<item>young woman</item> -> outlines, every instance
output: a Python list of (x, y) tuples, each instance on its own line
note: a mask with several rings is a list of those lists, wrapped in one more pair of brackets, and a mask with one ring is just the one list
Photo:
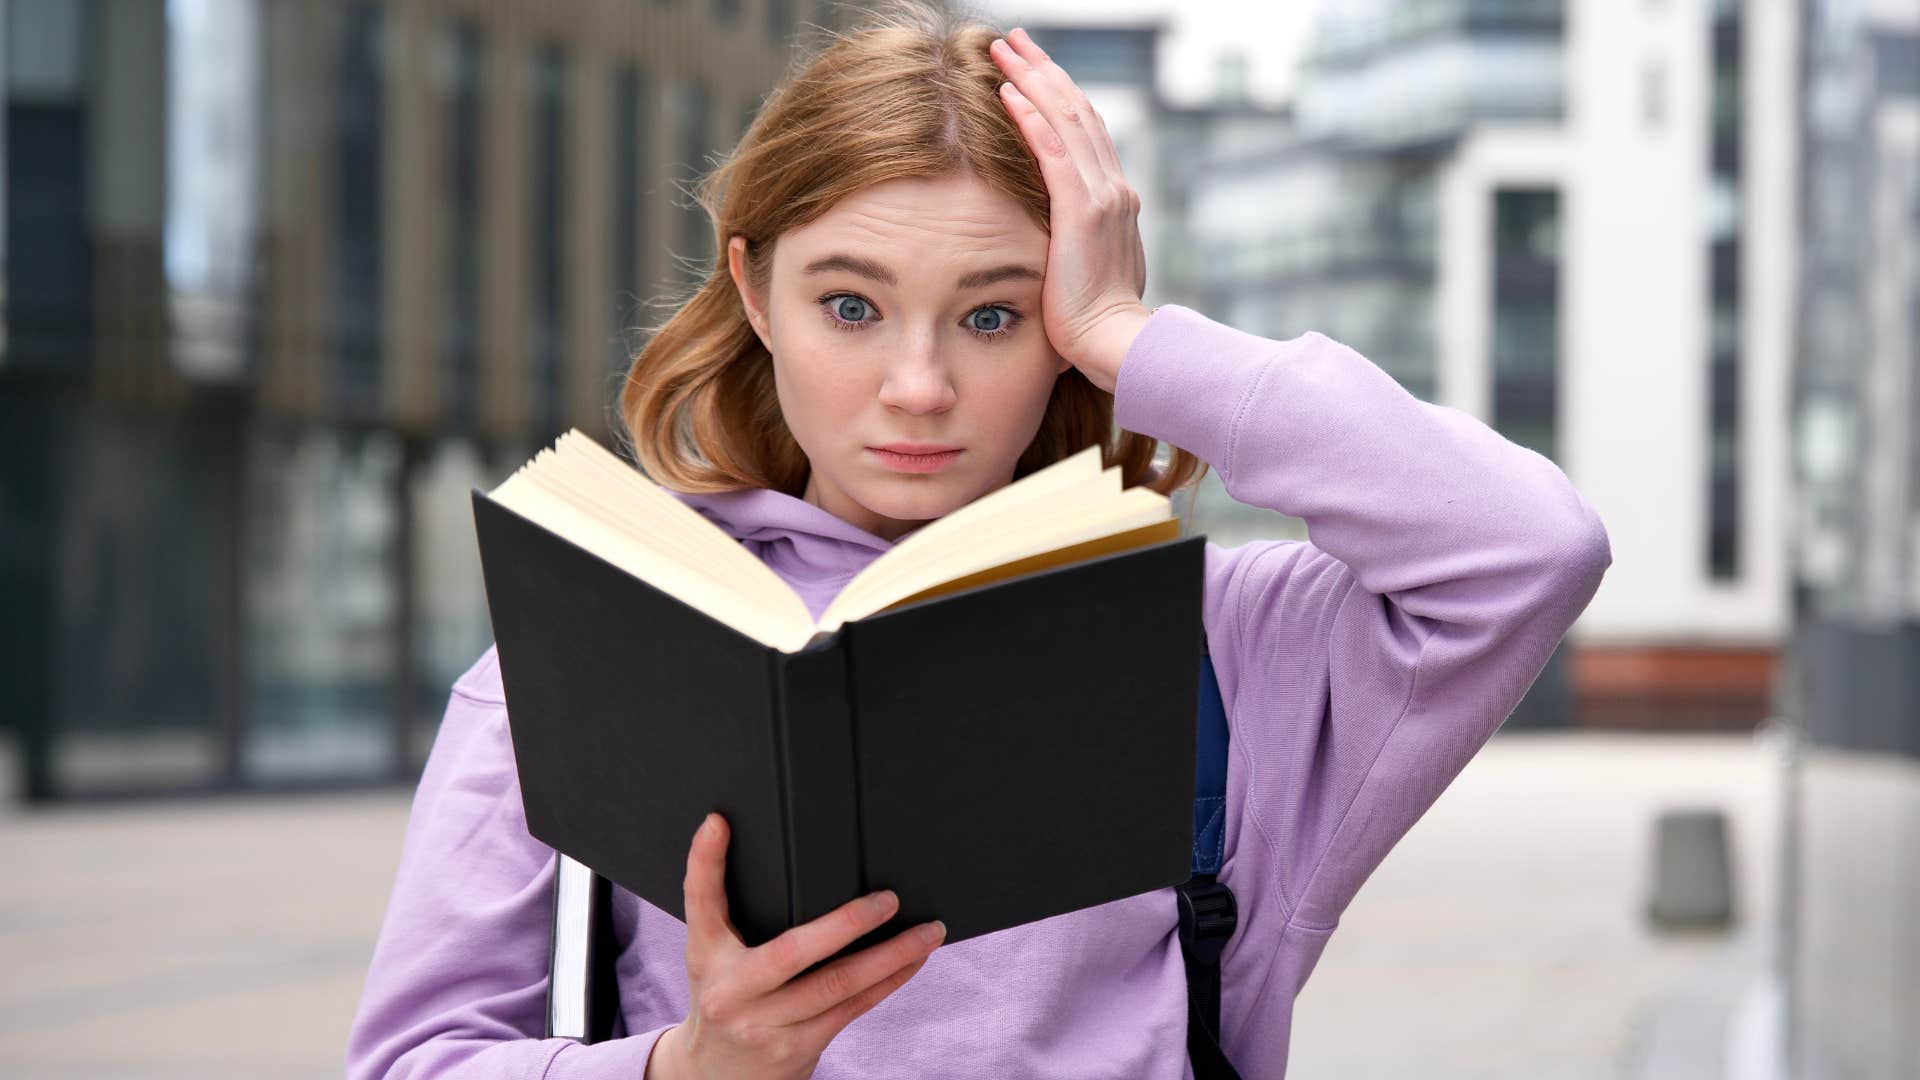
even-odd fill
[[(780, 87), (702, 194), (725, 250), (706, 281), (636, 358), (620, 404), (641, 465), (778, 571), (818, 613), (849, 577), (916, 527), (1092, 442), (1134, 483), (1170, 493), (1214, 467), (1232, 498), (1304, 518), (1311, 539), (1206, 546), (1203, 622), (1231, 725), (1222, 880), (1237, 895), (1241, 919), (1222, 959), (1222, 1046), (1247, 1080), (1284, 1075), (1292, 1004), (1357, 888), (1511, 712), (1612, 561), (1603, 525), (1556, 466), (1459, 411), (1422, 402), (1356, 352), (1313, 332), (1284, 342), (1247, 334), (1174, 304), (1146, 310), (1138, 206), (1101, 119), (1078, 88), (1029, 38), (910, 7), (839, 39)], [(1171, 888), (941, 947), (912, 930), (801, 977), (799, 973), (890, 917), (889, 897), (864, 898), (751, 949), (729, 925), (722, 883), (727, 824), (715, 814), (690, 841), (684, 922), (615, 889), (622, 1037), (592, 1045), (542, 1037), (554, 853), (526, 833), (498, 669), (491, 648), (457, 683), (413, 804), (398, 875), (349, 1044), (351, 1077), (1116, 1077), (1177, 1079), (1187, 1075), (1185, 975)]]

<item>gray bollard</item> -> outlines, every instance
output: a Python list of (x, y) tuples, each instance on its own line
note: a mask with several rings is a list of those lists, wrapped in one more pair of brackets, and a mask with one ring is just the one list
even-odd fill
[(1735, 911), (1726, 814), (1717, 808), (1685, 808), (1662, 811), (1656, 822), (1652, 888), (1648, 908), (1649, 920), (1660, 929), (1727, 929)]

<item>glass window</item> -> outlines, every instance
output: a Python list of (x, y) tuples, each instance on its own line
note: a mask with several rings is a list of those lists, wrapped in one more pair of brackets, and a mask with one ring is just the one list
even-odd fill
[(446, 423), (458, 431), (472, 431), (477, 426), (482, 319), (480, 299), (485, 230), (481, 215), (482, 131), (481, 81), (482, 45), (480, 28), (464, 21), (445, 28), (435, 45), (433, 73), (443, 127), (439, 209), (441, 254), (441, 406)]
[[(84, 45), (89, 36), (88, 16), (105, 13), (77, 4), (34, 4), (30, 9), (16, 3), (6, 19), (5, 59), (0, 72), (8, 96), (4, 135), (5, 247), (1, 254), (0, 370), (51, 372), (79, 376), (92, 361), (94, 246), (91, 236), (88, 172), (99, 164), (88, 160), (89, 115), (85, 95)], [(103, 71), (99, 77), (110, 82), (123, 77), (119, 71)]]
[(769, 39), (777, 44), (785, 42), (794, 29), (796, 16), (795, 11), (795, 0), (766, 0), (764, 8), (765, 16), (765, 28)]
[(1550, 458), (1556, 457), (1557, 386), (1559, 315), (1559, 192), (1555, 189), (1504, 189), (1494, 192), (1494, 307), (1492, 328), (1493, 426), (1507, 437)]
[[(226, 717), (230, 715), (234, 649), (253, 647), (243, 628), (235, 625), (239, 609), (232, 545), (238, 438), (225, 424), (181, 423), (176, 417), (61, 408), (54, 416), (0, 416), (40, 436), (36, 452), (0, 467), (0, 480), (27, 515), (28, 528), (10, 533), (10, 540), (46, 536), (45, 580), (6, 594), (8, 605), (45, 599), (44, 618), (30, 632), (51, 637), (51, 645), (28, 644), (25, 656), (43, 655), (50, 684), (42, 721), (51, 737), (49, 771), (54, 793), (68, 794), (217, 783), (226, 778)], [(45, 446), (71, 443), (74, 452), (44, 455)], [(20, 691), (18, 674), (9, 669), (9, 691)], [(27, 463), (46, 456), (41, 470)]]
[(503, 472), (484, 461), (475, 442), (455, 436), (434, 442), (406, 478), (412, 514), (413, 616), (412, 628), (413, 698), (409, 717), (408, 768), (417, 770), (423, 763), (445, 709), (452, 684), (492, 644), (492, 634), (473, 531), (470, 489), (490, 490), (512, 470)]
[(251, 726), (241, 766), (246, 779), (264, 782), (377, 775), (392, 769), (392, 691), (397, 651), (395, 572), (399, 526), (396, 499), (401, 454), (398, 439), (388, 432), (346, 432), (315, 427), (262, 429), (249, 446), (246, 543), (247, 663)]
[(1713, 6), (1708, 59), (1711, 66), (1711, 121), (1707, 136), (1711, 176), (1708, 193), (1707, 232), (1709, 279), (1705, 297), (1709, 322), (1707, 406), (1708, 465), (1706, 479), (1708, 530), (1705, 558), (1709, 574), (1716, 579), (1731, 579), (1739, 573), (1738, 491), (1740, 478), (1738, 390), (1742, 363), (1738, 334), (1741, 311), (1739, 266), (1743, 220), (1740, 160), (1742, 141), (1741, 7), (1737, 0), (1716, 0)]
[(167, 120), (165, 138), (166, 178), (165, 264), (176, 366), (187, 378), (234, 383), (249, 374), (251, 316), (261, 143), (259, 130), (255, 7), (244, 0), (208, 0), (196, 5), (173, 5), (167, 12)]
[(702, 281), (715, 256), (711, 224), (705, 211), (693, 196), (693, 183), (708, 167), (706, 159), (711, 151), (711, 98), (705, 87), (694, 77), (676, 83), (672, 103), (675, 148), (678, 159), (676, 165), (678, 197), (682, 201), (681, 228), (677, 243), (676, 259), (683, 282), (692, 283)]
[(522, 415), (531, 426), (537, 443), (552, 439), (562, 430), (565, 397), (563, 391), (565, 345), (565, 233), (564, 194), (567, 188), (567, 60), (558, 45), (542, 44), (534, 53), (530, 195), (530, 286), (528, 364), (524, 391), (529, 406)]
[(334, 304), (331, 316), (335, 347), (335, 394), (340, 409), (348, 418), (371, 418), (380, 406), (380, 358), (383, 316), (383, 154), (385, 87), (382, 37), (385, 31), (384, 6), (371, 3), (353, 3), (345, 10), (339, 65), (335, 73), (337, 138), (335, 216)]
[(644, 164), (649, 137), (644, 103), (650, 98), (642, 72), (633, 64), (621, 65), (614, 73), (611, 141), (613, 170), (609, 220), (613, 223), (611, 240), (613, 273), (611, 284), (615, 290), (614, 314), (609, 361), (613, 374), (623, 376), (637, 343), (629, 340), (628, 331), (642, 321), (645, 313), (641, 309), (644, 277), (642, 252), (646, 251), (643, 177), (650, 174)]

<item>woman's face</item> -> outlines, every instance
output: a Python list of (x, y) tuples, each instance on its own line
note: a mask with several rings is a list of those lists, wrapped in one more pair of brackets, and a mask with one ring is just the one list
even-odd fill
[[(1017, 202), (971, 175), (886, 181), (849, 195), (816, 220), (778, 236), (766, 296), (755, 295), (744, 279), (744, 237), (729, 242), (729, 265), (756, 331), (771, 355), (784, 420), (812, 465), (804, 498), (851, 523), (890, 541), (1007, 483), (1039, 425), (1056, 379), (1070, 365), (1054, 351), (1041, 326), (1039, 300), (1049, 238)], [(876, 450), (895, 443), (954, 448), (948, 459), (901, 459)]]

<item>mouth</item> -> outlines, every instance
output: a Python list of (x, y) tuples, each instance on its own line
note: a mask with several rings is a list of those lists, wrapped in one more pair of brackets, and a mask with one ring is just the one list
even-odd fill
[(883, 464), (897, 471), (917, 473), (931, 473), (946, 468), (965, 451), (958, 448), (949, 448), (926, 444), (890, 444), (886, 446), (871, 446), (866, 448)]

